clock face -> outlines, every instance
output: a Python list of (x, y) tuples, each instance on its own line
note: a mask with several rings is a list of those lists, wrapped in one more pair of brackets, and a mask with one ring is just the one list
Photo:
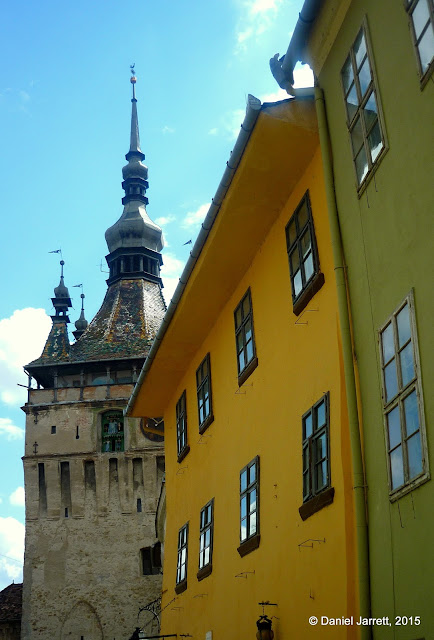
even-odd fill
[(162, 418), (142, 418), (140, 424), (140, 428), (142, 432), (146, 439), (152, 442), (159, 443), (164, 442), (164, 422)]

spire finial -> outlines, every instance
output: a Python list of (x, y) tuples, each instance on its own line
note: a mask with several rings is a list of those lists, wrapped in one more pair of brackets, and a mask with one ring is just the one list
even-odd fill
[(135, 75), (135, 63), (131, 64), (133, 65), (130, 65), (131, 76), (130, 81), (132, 85), (133, 92), (133, 96), (132, 100), (134, 101), (136, 100), (135, 93), (135, 84), (137, 81), (137, 79)]

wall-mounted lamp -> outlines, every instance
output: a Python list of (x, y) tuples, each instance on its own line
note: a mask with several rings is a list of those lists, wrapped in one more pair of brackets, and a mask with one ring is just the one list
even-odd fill
[(256, 636), (257, 640), (273, 640), (274, 636), (274, 632), (272, 630), (272, 621), (265, 615), (261, 615), (259, 619), (256, 623), (258, 631), (256, 632)]

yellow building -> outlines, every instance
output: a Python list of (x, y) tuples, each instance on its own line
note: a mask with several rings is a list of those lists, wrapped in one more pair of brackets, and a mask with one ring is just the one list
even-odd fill
[[(360, 627), (355, 624), (360, 613), (352, 461), (335, 271), (314, 99), (307, 97), (262, 105), (250, 96), (245, 122), (181, 280), (128, 407), (128, 416), (165, 416), (167, 515), (164, 554), (161, 634), (184, 634), (200, 639), (254, 637), (258, 616), (267, 614), (277, 638), (358, 638)], [(311, 616), (318, 618), (318, 625), (308, 623)], [(354, 624), (344, 620), (354, 615)]]

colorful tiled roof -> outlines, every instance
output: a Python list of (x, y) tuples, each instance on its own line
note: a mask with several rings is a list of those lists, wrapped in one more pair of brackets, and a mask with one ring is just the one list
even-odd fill
[(150, 347), (160, 325), (166, 308), (159, 284), (140, 279), (121, 279), (110, 286), (100, 309), (82, 336), (71, 346), (68, 361), (76, 361), (134, 357), (146, 357)]
[(22, 591), (23, 587), (22, 583), (15, 584), (13, 583), (1, 591), (0, 592), (0, 622), (8, 622), (22, 619), (21, 618), (22, 610)]

